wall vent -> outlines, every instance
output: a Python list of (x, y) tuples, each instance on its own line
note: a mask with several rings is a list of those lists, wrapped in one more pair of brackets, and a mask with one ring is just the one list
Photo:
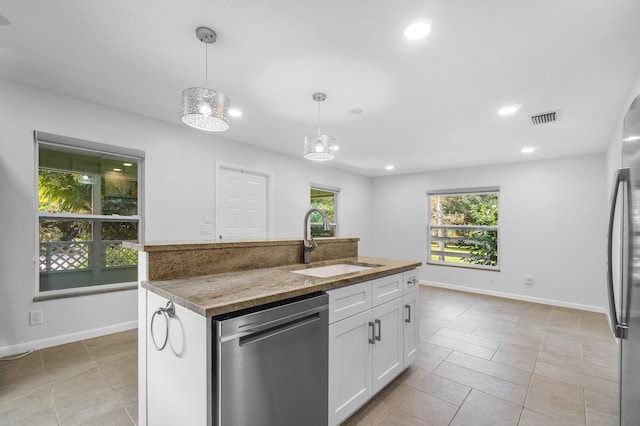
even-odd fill
[(559, 120), (560, 113), (559, 109), (555, 111), (551, 111), (530, 116), (531, 124), (534, 125), (539, 125), (554, 122)]

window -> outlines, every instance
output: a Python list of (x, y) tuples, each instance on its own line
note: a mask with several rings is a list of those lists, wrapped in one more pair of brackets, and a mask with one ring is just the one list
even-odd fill
[(337, 196), (341, 189), (316, 186), (312, 185), (310, 191), (310, 204), (312, 208), (318, 208), (324, 211), (330, 224), (330, 230), (325, 232), (321, 215), (315, 211), (311, 215), (311, 234), (313, 238), (325, 237), (329, 238), (333, 237), (337, 237)]
[(499, 266), (499, 233), (498, 224), (499, 192), (497, 188), (438, 192), (431, 192), (427, 194), (428, 224), (428, 259), (427, 263), (497, 270)]
[(140, 212), (140, 192), (139, 187), (142, 156), (123, 155), (121, 151), (138, 152), (36, 132), (37, 154), (37, 187), (38, 197), (37, 216), (39, 232), (38, 245), (38, 293), (55, 294), (77, 292), (91, 289), (97, 286), (118, 287), (137, 281), (137, 251), (122, 247), (122, 241), (139, 241), (141, 233)]

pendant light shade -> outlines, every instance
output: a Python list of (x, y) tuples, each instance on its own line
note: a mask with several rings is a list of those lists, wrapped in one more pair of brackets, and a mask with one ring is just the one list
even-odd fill
[[(229, 119), (228, 110), (230, 106), (230, 100), (225, 95), (218, 91), (202, 87), (191, 87), (183, 90), (182, 95), (182, 121), (186, 124), (197, 129), (209, 131), (225, 131), (229, 129)], [(205, 80), (208, 80), (208, 68), (207, 45), (216, 42), (217, 35), (212, 29), (204, 27), (200, 27), (196, 29), (196, 35), (199, 40), (205, 44)]]
[(318, 161), (325, 161), (335, 159), (334, 150), (335, 152), (334, 137), (327, 135), (306, 135), (304, 141), (304, 156), (306, 159)]
[(316, 161), (325, 161), (335, 159), (335, 153), (338, 149), (338, 146), (334, 144), (334, 137), (320, 133), (320, 102), (322, 102), (326, 99), (326, 95), (323, 93), (315, 93), (312, 97), (314, 101), (318, 102), (318, 131), (317, 135), (309, 135), (304, 137), (304, 158)]
[(192, 87), (183, 90), (182, 97), (182, 121), (189, 126), (202, 130), (211, 131), (225, 131), (229, 129), (229, 121), (228, 110), (230, 103), (229, 99), (223, 94), (214, 90), (200, 87)]

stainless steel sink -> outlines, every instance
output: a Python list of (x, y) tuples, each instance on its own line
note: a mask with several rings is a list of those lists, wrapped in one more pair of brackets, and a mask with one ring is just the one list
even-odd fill
[(341, 263), (337, 264), (309, 268), (291, 271), (291, 272), (304, 275), (323, 278), (346, 274), (370, 269), (379, 265), (369, 266), (356, 265), (354, 264)]

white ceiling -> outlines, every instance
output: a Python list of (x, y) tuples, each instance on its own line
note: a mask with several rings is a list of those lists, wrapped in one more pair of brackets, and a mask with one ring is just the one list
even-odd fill
[[(0, 28), (0, 75), (24, 83), (182, 126), (179, 115), (182, 89), (204, 85), (204, 46), (195, 36), (196, 26), (208, 26), (218, 33), (218, 42), (209, 47), (209, 87), (224, 92), (244, 116), (232, 119), (231, 129), (219, 136), (298, 157), (302, 155), (303, 135), (316, 133), (317, 105), (310, 96), (315, 92), (326, 92), (327, 100), (321, 105), (322, 131), (335, 137), (341, 149), (331, 165), (368, 176), (374, 176), (600, 152), (605, 150), (640, 73), (640, 2), (636, 0), (420, 0), (23, 0), (5, 0), (0, 3), (0, 12), (11, 24)], [(402, 38), (403, 27), (418, 17), (430, 17), (434, 28), (426, 39), (411, 42)], [(561, 109), (560, 122), (535, 127), (528, 123), (528, 115)], [(510, 103), (522, 104), (522, 109), (512, 117), (499, 117), (496, 109)], [(525, 157), (519, 150), (526, 145), (539, 147), (535, 153)], [(393, 173), (383, 170), (388, 163), (397, 166)], [(353, 108), (363, 108), (364, 114), (350, 114)]]

